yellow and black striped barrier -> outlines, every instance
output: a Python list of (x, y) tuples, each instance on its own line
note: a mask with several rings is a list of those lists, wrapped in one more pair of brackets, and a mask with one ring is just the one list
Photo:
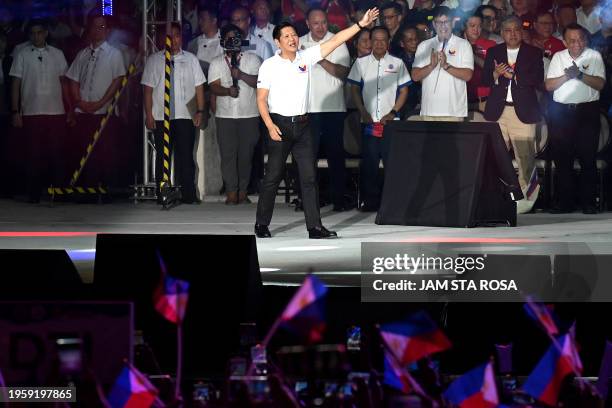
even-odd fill
[(92, 140), (88, 145), (85, 154), (80, 160), (79, 167), (73, 174), (70, 183), (71, 187), (75, 186), (95, 146), (108, 122), (120, 97), (128, 82), (129, 77), (135, 72), (135, 64), (131, 64), (128, 69), (128, 73), (123, 79), (112, 100), (108, 107), (104, 116), (101, 120), (98, 129), (93, 133)]
[(84, 195), (93, 194), (108, 194), (108, 190), (103, 187), (75, 187), (49, 187), (46, 192), (51, 196), (66, 196), (74, 194), (80, 194)]

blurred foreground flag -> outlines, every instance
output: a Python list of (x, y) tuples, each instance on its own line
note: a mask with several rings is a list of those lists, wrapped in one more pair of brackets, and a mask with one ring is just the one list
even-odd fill
[(452, 404), (462, 408), (490, 408), (497, 407), (499, 402), (493, 365), (491, 361), (487, 363), (477, 367), (468, 372), (453, 382), (443, 394), (445, 399)]
[(150, 408), (157, 400), (158, 390), (150, 383), (148, 379), (133, 366), (126, 364), (116, 381), (108, 396), (107, 401), (112, 408)]
[(166, 265), (158, 252), (158, 256), (161, 272), (161, 278), (159, 284), (154, 293), (153, 298), (155, 309), (165, 318), (169, 321), (176, 324), (180, 324), (183, 320), (188, 300), (188, 296), (189, 282), (174, 278), (168, 275)]
[(424, 395), (424, 392), (420, 386), (409, 373), (407, 370), (399, 365), (393, 355), (392, 355), (387, 351), (385, 351), (384, 360), (384, 383), (406, 394), (413, 392), (420, 395)]
[(559, 334), (559, 331), (555, 322), (553, 315), (545, 304), (535, 302), (529, 297), (526, 302), (523, 306), (528, 316), (540, 325), (545, 330), (547, 334), (551, 336), (555, 336)]
[(552, 344), (523, 385), (523, 390), (536, 399), (549, 405), (556, 406), (558, 397), (563, 380), (568, 374), (580, 374), (582, 371), (582, 364), (574, 343), (573, 338), (570, 334), (565, 334), (557, 339), (557, 344)]
[(322, 301), (327, 292), (327, 287), (317, 278), (313, 275), (309, 274), (286, 307), (280, 318), (280, 322), (283, 326), (307, 339), (308, 342), (316, 342), (322, 340), (322, 334), (325, 328), (325, 322), (324, 309)]
[(390, 323), (381, 325), (380, 331), (384, 341), (393, 352), (400, 363), (406, 365), (418, 360), (431, 354), (449, 349), (452, 345), (444, 333), (429, 316), (425, 311), (418, 311), (410, 316), (404, 321)]

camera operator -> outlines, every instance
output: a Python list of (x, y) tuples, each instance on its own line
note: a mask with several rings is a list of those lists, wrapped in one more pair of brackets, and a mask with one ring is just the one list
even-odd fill
[(242, 47), (246, 42), (242, 40), (242, 34), (240, 28), (232, 24), (228, 24), (221, 29), (221, 44), (224, 49), (224, 54), (212, 60), (209, 70), (208, 80), (212, 93), (217, 96), (217, 108), (216, 112), (217, 134), (221, 157), (221, 169), (226, 192), (226, 204), (250, 203), (247, 194), (247, 188), (249, 183), (254, 149), (259, 137), (259, 112), (257, 108), (256, 99), (257, 74), (262, 61), (256, 54), (242, 51)]

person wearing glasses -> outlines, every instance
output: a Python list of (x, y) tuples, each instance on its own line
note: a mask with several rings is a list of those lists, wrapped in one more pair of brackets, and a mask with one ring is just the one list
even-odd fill
[[(12, 78), (12, 90), (11, 97), (13, 127), (23, 130), (24, 149), (26, 153), (26, 185), (29, 203), (39, 203), (42, 190), (52, 184), (58, 186), (68, 181), (62, 178), (60, 151), (66, 128), (65, 104), (61, 100), (67, 101), (67, 89), (63, 86), (64, 74), (68, 68), (66, 60), (62, 51), (47, 44), (48, 30), (45, 22), (41, 20), (31, 20), (29, 24), (30, 46), (22, 48), (14, 60), (9, 74)], [(44, 180), (49, 183), (45, 187)]]
[[(121, 52), (106, 41), (110, 31), (108, 18), (101, 15), (95, 15), (90, 19), (89, 28), (89, 34), (90, 44), (79, 52), (65, 75), (70, 81), (72, 104), (76, 109), (76, 123), (71, 144), (73, 148), (73, 157), (70, 163), (72, 172), (78, 168), (80, 158), (86, 151), (87, 145), (91, 142), (94, 132), (99, 128), (102, 117), (104, 117), (116, 91), (120, 88), (122, 79), (126, 74), (126, 70)], [(114, 169), (115, 145), (113, 127), (114, 120), (110, 120), (97, 143), (81, 177), (83, 185), (87, 187), (94, 187), (100, 184), (108, 186), (114, 183)]]
[(531, 44), (539, 48), (543, 51), (543, 55), (548, 59), (552, 59), (553, 55), (560, 51), (564, 50), (566, 48), (562, 41), (554, 37), (553, 34), (555, 27), (555, 21), (551, 12), (545, 11), (537, 14), (534, 26), (534, 33)]
[(389, 50), (390, 54), (397, 56), (401, 51), (401, 47), (399, 43), (401, 39), (397, 34), (402, 21), (402, 6), (395, 2), (390, 2), (383, 5), (380, 10), (382, 23), (387, 29), (391, 36), (391, 40)]
[(263, 60), (265, 60), (273, 55), (273, 50), (271, 45), (264, 39), (257, 36), (250, 32), (250, 27), (251, 19), (249, 10), (245, 7), (239, 6), (231, 12), (230, 23), (238, 27), (241, 31), (242, 39), (249, 41), (249, 45), (243, 48), (245, 52), (251, 52), (256, 54)]
[(438, 121), (460, 121), (468, 115), (467, 94), (467, 82), (472, 78), (474, 67), (474, 60), (472, 47), (468, 41), (452, 34), (452, 11), (446, 7), (438, 7), (434, 15), (434, 25), (437, 35), (433, 38), (422, 42), (418, 46), (411, 75), (413, 80), (422, 82), (421, 118), (425, 120)]
[(484, 5), (477, 8), (475, 13), (482, 17), (481, 33), (481, 37), (485, 39), (493, 41), (497, 44), (503, 43), (503, 39), (498, 33), (498, 17), (499, 13), (497, 9), (490, 5)]

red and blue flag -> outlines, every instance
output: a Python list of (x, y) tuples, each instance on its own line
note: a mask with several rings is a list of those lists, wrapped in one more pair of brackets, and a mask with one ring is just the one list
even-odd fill
[(420, 311), (413, 314), (403, 321), (390, 323), (381, 325), (380, 332), (383, 339), (401, 364), (406, 365), (418, 360), (431, 354), (449, 349), (451, 347), (451, 343), (443, 332), (428, 315), (425, 311)]
[(424, 395), (424, 392), (421, 387), (405, 368), (401, 367), (393, 355), (386, 351), (385, 350), (384, 359), (384, 383), (406, 394), (413, 392), (420, 395)]
[(449, 402), (461, 408), (491, 408), (499, 406), (499, 401), (493, 365), (491, 361), (471, 370), (453, 382), (443, 394), (444, 398)]
[(529, 297), (523, 307), (529, 317), (539, 324), (545, 330), (547, 334), (551, 336), (555, 336), (559, 334), (559, 331), (555, 322), (555, 318), (551, 312), (545, 304), (533, 302)]
[(536, 399), (551, 406), (556, 406), (559, 393), (561, 389), (562, 382), (567, 375), (574, 374), (580, 374), (582, 371), (582, 364), (572, 336), (571, 334), (565, 334), (557, 339), (556, 344), (552, 344), (527, 379), (523, 386), (524, 391)]
[(175, 324), (180, 324), (183, 320), (187, 305), (188, 299), (189, 282), (174, 278), (169, 275), (165, 264), (159, 252), (158, 256), (161, 272), (161, 278), (159, 284), (154, 293), (153, 299), (155, 309), (165, 318), (169, 321)]
[(327, 288), (316, 276), (309, 274), (288, 304), (280, 317), (280, 321), (283, 326), (305, 338), (309, 342), (316, 342), (321, 340), (323, 332), (325, 328), (325, 317), (324, 306), (322, 301), (327, 292)]
[(149, 381), (148, 379), (133, 366), (126, 364), (116, 381), (108, 396), (107, 401), (111, 408), (149, 408), (157, 401), (158, 391)]

